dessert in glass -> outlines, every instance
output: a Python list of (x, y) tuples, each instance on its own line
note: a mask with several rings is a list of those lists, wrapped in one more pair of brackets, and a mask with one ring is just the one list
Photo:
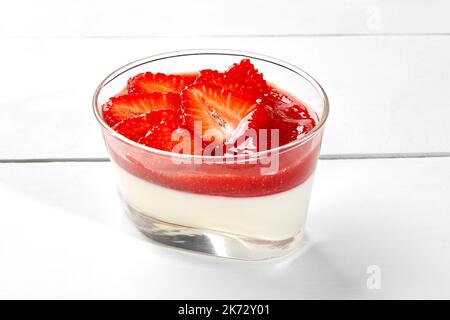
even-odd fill
[(225, 50), (193, 50), (174, 52), (148, 57), (123, 66), (104, 79), (97, 88), (93, 101), (94, 113), (101, 127), (106, 146), (116, 173), (118, 190), (126, 211), (138, 229), (150, 238), (162, 244), (217, 256), (249, 260), (261, 260), (283, 255), (295, 248), (303, 235), (315, 170), (328, 111), (328, 101), (325, 92), (313, 78), (298, 68), (282, 61), (253, 53)]

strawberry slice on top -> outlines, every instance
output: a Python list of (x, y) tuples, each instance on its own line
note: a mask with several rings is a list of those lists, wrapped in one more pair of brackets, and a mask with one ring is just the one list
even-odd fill
[(231, 137), (241, 121), (257, 107), (257, 104), (251, 99), (221, 87), (215, 86), (209, 83), (198, 82), (186, 88), (181, 95), (181, 106), (186, 127), (192, 132), (196, 133), (195, 129), (196, 125), (201, 125), (202, 133), (202, 139), (206, 133), (218, 140), (224, 141)]
[(150, 111), (142, 115), (127, 119), (123, 120), (112, 127), (114, 130), (119, 133), (132, 140), (137, 142), (147, 134), (148, 132), (156, 127), (166, 125), (170, 125), (174, 127), (178, 127), (182, 124), (178, 112), (171, 110), (159, 110), (155, 111)]
[(228, 87), (229, 85), (226, 80), (225, 74), (216, 70), (208, 69), (204, 69), (199, 72), (199, 76), (197, 77), (196, 82), (205, 82), (216, 86), (223, 87)]
[(215, 70), (206, 69), (201, 71), (199, 76), (196, 81), (198, 83), (205, 83), (226, 89), (238, 94), (244, 96), (251, 98), (256, 101), (260, 93), (252, 87), (245, 86), (241, 83), (228, 78), (227, 78), (225, 73), (219, 72)]
[[(205, 69), (195, 73), (183, 74), (168, 74), (147, 72), (136, 75), (128, 80), (126, 88), (102, 106), (102, 114), (106, 123), (119, 133), (141, 144), (170, 152), (178, 142), (172, 140), (172, 133), (177, 130), (191, 131), (191, 151), (195, 154), (199, 151), (196, 145), (199, 135), (202, 141), (201, 147), (213, 155), (219, 150), (206, 149), (213, 141), (217, 146), (232, 147), (233, 154), (241, 152), (248, 153), (289, 143), (310, 132), (316, 125), (317, 119), (302, 102), (287, 92), (267, 83), (249, 59), (244, 59), (222, 72), (210, 69)], [(267, 144), (263, 145), (259, 137), (267, 131)], [(278, 132), (279, 141), (272, 140), (274, 132)], [(258, 137), (254, 140), (255, 129)]]
[(261, 73), (258, 72), (258, 71), (250, 61), (249, 59), (244, 59), (237, 63), (233, 64), (225, 73), (227, 79), (232, 81), (237, 82), (246, 87), (251, 88), (256, 91), (261, 93), (267, 91), (268, 86)]
[(153, 92), (166, 93), (171, 92), (176, 93), (180, 93), (186, 86), (192, 84), (195, 80), (198, 74), (174, 75), (168, 75), (161, 73), (146, 72), (137, 75), (129, 79), (127, 85), (127, 89), (128, 93), (155, 93)]
[(301, 136), (306, 134), (314, 128), (316, 124), (315, 118), (310, 113), (305, 105), (302, 102), (277, 91), (275, 95), (267, 96), (266, 98), (259, 102), (257, 117), (252, 117), (250, 120), (250, 127), (256, 127), (262, 123), (261, 119), (265, 119), (264, 127), (268, 129), (279, 129), (279, 146), (283, 145), (299, 139)]
[(178, 110), (180, 103), (179, 94), (169, 93), (164, 94), (160, 93), (153, 93), (151, 94), (128, 94), (110, 98), (108, 102), (102, 106), (102, 112), (105, 122), (112, 127), (120, 121), (138, 116), (146, 113), (150, 111), (162, 110), (163, 109), (174, 110), (174, 111)]
[(138, 143), (154, 148), (166, 151), (172, 151), (174, 146), (178, 144), (179, 142), (172, 139), (172, 135), (176, 130), (180, 130), (181, 125), (181, 121), (179, 116), (176, 112), (169, 110), (163, 110), (157, 111), (150, 112), (150, 116), (154, 115), (152, 120), (153, 124), (152, 128), (145, 133), (138, 141)]
[(197, 82), (206, 82), (216, 86), (222, 87), (239, 94), (253, 99), (262, 98), (264, 93), (268, 90), (268, 86), (261, 73), (258, 72), (249, 59), (245, 59), (238, 63), (234, 64), (225, 72), (221, 72), (209, 69), (201, 70), (198, 79), (197, 77)]

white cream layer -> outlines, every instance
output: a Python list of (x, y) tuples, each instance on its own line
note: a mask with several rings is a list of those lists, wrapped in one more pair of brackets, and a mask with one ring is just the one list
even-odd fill
[(140, 212), (152, 217), (167, 222), (192, 227), (219, 231), (236, 234), (259, 239), (274, 240), (284, 240), (297, 234), (302, 228), (305, 222), (313, 181), (313, 175), (302, 184), (287, 191), (272, 195), (253, 197), (242, 197), (238, 198), (196, 194), (174, 190), (156, 185), (134, 176), (115, 165), (118, 172), (118, 186), (122, 195), (129, 204)]

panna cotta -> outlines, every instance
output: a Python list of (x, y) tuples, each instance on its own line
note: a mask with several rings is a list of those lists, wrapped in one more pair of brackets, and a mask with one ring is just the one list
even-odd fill
[(313, 181), (312, 175), (300, 185), (286, 191), (270, 195), (255, 197), (230, 197), (205, 195), (179, 191), (163, 187), (146, 181), (131, 174), (117, 166), (119, 192), (129, 205), (139, 212), (147, 214), (161, 221), (196, 228), (242, 235), (250, 238), (277, 241), (286, 240), (300, 232), (305, 222)]
[[(104, 139), (116, 172), (119, 193), (138, 228), (155, 240), (174, 246), (233, 258), (257, 259), (275, 256), (291, 245), (304, 230), (315, 169), (320, 150), (321, 132), (316, 129), (321, 121), (321, 114), (290, 92), (268, 81), (247, 57), (235, 62), (226, 70), (201, 69), (180, 73), (164, 73), (151, 70), (135, 74), (128, 78), (125, 87), (120, 88), (96, 109), (104, 129)], [(268, 251), (256, 249), (251, 246), (266, 246)], [(222, 238), (220, 251), (217, 247), (217, 237)], [(247, 250), (258, 252), (255, 256)]]

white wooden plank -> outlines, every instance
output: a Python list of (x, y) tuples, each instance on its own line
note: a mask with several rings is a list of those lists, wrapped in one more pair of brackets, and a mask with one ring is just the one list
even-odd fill
[(450, 152), (450, 128), (447, 123), (450, 116), (450, 77), (450, 37), (443, 36), (429, 37), (412, 37), (273, 38), (267, 39), (255, 38), (151, 39), (86, 39), (0, 40), (0, 67), (2, 73), (0, 80), (0, 137), (0, 159), (20, 158), (105, 157), (106, 153), (95, 121), (91, 112), (91, 96), (98, 83), (110, 72), (121, 65), (144, 56), (177, 49), (210, 47), (249, 50), (280, 58), (303, 67), (320, 81), (328, 93), (331, 104), (331, 113), (321, 154)]
[[(165, 298), (169, 299), (208, 298), (256, 299), (261, 298), (344, 298), (450, 298), (450, 275), (446, 272), (450, 267), (450, 233), (450, 200), (447, 195), (450, 188), (450, 158), (432, 159), (353, 160), (320, 161), (316, 178), (307, 226), (307, 235), (302, 250), (283, 260), (260, 263), (249, 263), (218, 259), (188, 254), (160, 247), (140, 238), (123, 218), (114, 188), (109, 163), (0, 164), (0, 197), (3, 201), (0, 216), (0, 298)], [(370, 290), (366, 288), (367, 268), (370, 264), (381, 267), (381, 290)]]
[(427, 1), (423, 0), (410, 1), (356, 0), (335, 1), (331, 0), (303, 1), (280, 0), (275, 2), (253, 0), (249, 1), (230, 0), (226, 1), (199, 0), (195, 1), (169, 0), (163, 1), (132, 0), (125, 3), (102, 0), (84, 0), (68, 3), (55, 0), (34, 1), (30, 0), (22, 0), (2, 4), (0, 12), (0, 35), (7, 36), (166, 36), (230, 35), (331, 34), (404, 33), (450, 33), (450, 23), (448, 17), (450, 6), (449, 2), (444, 0)]

